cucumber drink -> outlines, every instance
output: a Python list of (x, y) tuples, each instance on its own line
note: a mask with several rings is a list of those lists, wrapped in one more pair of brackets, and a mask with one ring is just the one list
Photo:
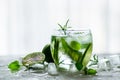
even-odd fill
[[(62, 71), (73, 72), (79, 72), (83, 70), (84, 70), (84, 69), (89, 61), (92, 53), (92, 35), (90, 29), (85, 30), (86, 29), (81, 30), (70, 30), (66, 31), (66, 34), (61, 34), (61, 31), (59, 31), (56, 33), (58, 34), (52, 35), (51, 40), (51, 50), (53, 59), (58, 69), (58, 70)], [(60, 32), (60, 35), (59, 33)]]

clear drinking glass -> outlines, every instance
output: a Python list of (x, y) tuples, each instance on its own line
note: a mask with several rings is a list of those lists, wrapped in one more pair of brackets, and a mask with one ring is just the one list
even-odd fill
[(92, 52), (92, 45), (93, 47), (92, 41), (92, 37), (91, 30), (89, 29), (80, 29), (78, 30), (69, 30), (65, 31), (65, 32), (61, 30), (57, 30), (56, 33), (53, 34), (51, 38), (51, 48), (52, 56), (56, 65), (56, 66), (59, 72), (60, 71), (64, 72), (77, 73), (83, 71), (88, 63), (90, 59)]

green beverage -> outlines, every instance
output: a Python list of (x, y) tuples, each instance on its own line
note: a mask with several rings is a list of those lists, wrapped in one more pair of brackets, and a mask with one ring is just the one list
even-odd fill
[(68, 30), (67, 29), (66, 34), (61, 34), (61, 33), (60, 29), (57, 33), (57, 34), (52, 35), (51, 40), (51, 50), (53, 59), (58, 69), (58, 70), (62, 71), (73, 72), (78, 72), (83, 71), (90, 59), (92, 52), (92, 35), (90, 30), (88, 29), (84, 29), (80, 30)]

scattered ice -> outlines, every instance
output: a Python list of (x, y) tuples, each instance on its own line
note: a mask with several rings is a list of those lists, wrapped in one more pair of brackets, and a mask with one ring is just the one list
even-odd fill
[[(8, 64), (8, 62), (3, 62), (0, 60), (3, 63), (0, 66), (0, 80), (80, 80), (78, 79), (83, 80), (108, 80), (106, 79), (111, 80), (119, 80), (120, 78), (120, 56), (118, 55), (113, 55), (111, 56), (107, 56), (107, 58), (103, 58), (103, 57), (100, 59), (99, 60), (98, 66), (96, 65), (92, 66), (92, 68), (97, 69), (97, 68), (101, 71), (98, 71), (97, 76), (91, 76), (93, 77), (88, 76), (84, 75), (86, 76), (74, 76), (76, 77), (71, 76), (67, 76), (63, 74), (59, 74), (59, 75), (58, 74), (57, 69), (54, 63), (47, 63), (43, 64), (47, 66), (47, 68), (48, 74), (47, 72), (43, 73), (32, 73), (29, 71), (25, 71), (24, 72), (25, 68), (24, 66), (23, 69), (16, 73), (12, 73), (10, 72), (6, 64)], [(69, 68), (69, 71), (73, 72), (76, 71), (75, 66), (71, 64)], [(40, 64), (37, 64), (32, 67), (39, 67), (43, 69), (44, 67), (44, 66)], [(59, 76), (51, 76), (52, 75), (57, 75)], [(4, 66), (2, 65), (6, 65), (6, 66)], [(119, 66), (116, 66), (117, 65)]]
[(116, 67), (120, 66), (120, 56), (118, 55), (113, 55), (109, 57), (112, 67), (113, 68), (118, 68)]
[(105, 58), (106, 59), (103, 59), (99, 60), (98, 66), (100, 71), (104, 70), (103, 71), (105, 70), (106, 71), (108, 71), (112, 69), (111, 66), (110, 60)]
[(75, 65), (73, 64), (71, 64), (70, 67), (69, 71), (71, 72), (69, 73), (73, 73), (78, 72), (78, 71)]
[(31, 66), (31, 67), (39, 69), (44, 69), (44, 65), (42, 64), (35, 64)]
[(113, 71), (116, 72), (120, 72), (120, 55), (113, 55), (109, 56), (109, 57)]
[(49, 63), (48, 66), (48, 74), (53, 75), (58, 75), (58, 72), (56, 67), (54, 63)]

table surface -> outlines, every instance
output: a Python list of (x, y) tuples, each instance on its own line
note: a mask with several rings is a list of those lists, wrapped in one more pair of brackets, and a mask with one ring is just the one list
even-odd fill
[(11, 73), (7, 67), (8, 64), (12, 61), (19, 59), (18, 57), (14, 56), (15, 57), (11, 56), (13, 57), (7, 56), (0, 56), (0, 80), (120, 80), (120, 70), (118, 71), (111, 71), (113, 70), (109, 71), (103, 71), (96, 73), (98, 74), (93, 76), (89, 75), (84, 75), (80, 76), (82, 75), (78, 75), (72, 76), (74, 75), (66, 76), (64, 74), (60, 74), (56, 76), (52, 76), (47, 73), (48, 72), (42, 73), (33, 73), (26, 71), (22, 71), (22, 70), (16, 73)]

